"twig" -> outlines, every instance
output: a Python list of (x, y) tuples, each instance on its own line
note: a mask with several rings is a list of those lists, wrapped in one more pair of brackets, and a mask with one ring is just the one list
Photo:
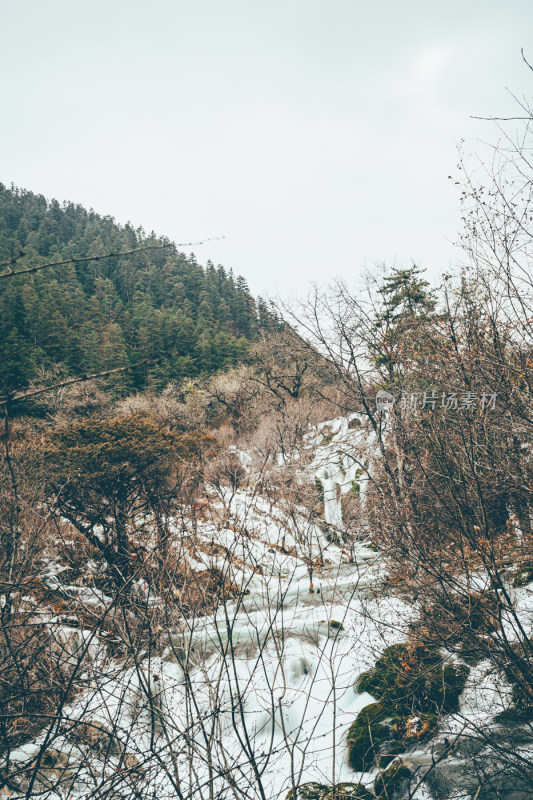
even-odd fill
[(157, 250), (165, 250), (171, 248), (191, 246), (198, 246), (211, 241), (217, 241), (226, 237), (222, 236), (220, 237), (214, 237), (195, 242), (179, 243), (176, 244), (171, 242), (163, 245), (156, 245), (99, 255), (80, 257), (73, 257), (69, 259), (54, 262), (50, 262), (21, 270), (15, 272), (11, 269), (7, 272), (0, 274), (0, 280), (24, 274), (33, 273), (40, 270), (51, 267), (65, 266), (69, 264), (86, 263), (86, 262), (103, 260), (109, 258), (118, 257)]
[(5, 406), (9, 404), (30, 398), (52, 390), (65, 387), (76, 383), (83, 382), (117, 373), (126, 371), (142, 365), (157, 363), (160, 359), (142, 359), (144, 360), (129, 365), (115, 368), (97, 373), (85, 374), (79, 377), (73, 378), (48, 386), (33, 390), (22, 392), (16, 392), (0, 397), (0, 406)]

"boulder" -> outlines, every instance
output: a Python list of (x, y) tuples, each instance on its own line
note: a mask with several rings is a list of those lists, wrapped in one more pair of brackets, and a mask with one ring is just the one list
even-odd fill
[(399, 712), (450, 713), (458, 709), (460, 695), (464, 688), (469, 672), (468, 666), (445, 663), (440, 654), (420, 644), (415, 645), (397, 644), (388, 648), (372, 669), (362, 674), (357, 681), (355, 689), (359, 693), (368, 692)]
[(410, 770), (403, 762), (398, 760), (394, 762), (384, 771), (379, 775), (374, 784), (374, 791), (379, 798), (386, 798), (386, 800), (394, 800), (401, 797), (408, 789), (412, 774)]
[(333, 786), (328, 786), (314, 782), (309, 782), (289, 791), (286, 800), (375, 800), (375, 795), (364, 787), (359, 784), (353, 783), (339, 783)]
[(373, 703), (361, 710), (347, 733), (347, 740), (350, 764), (355, 771), (366, 771), (374, 767), (378, 759), (384, 764), (393, 759), (398, 752), (402, 752), (405, 748), (399, 734), (399, 726), (402, 721), (402, 716), (383, 703)]
[(324, 800), (331, 787), (315, 782), (309, 782), (289, 791), (286, 797), (286, 800)]
[(375, 800), (375, 795), (360, 784), (343, 782), (333, 786), (323, 800)]
[(533, 564), (529, 564), (521, 567), (516, 574), (513, 580), (513, 585), (518, 588), (524, 587), (533, 581)]

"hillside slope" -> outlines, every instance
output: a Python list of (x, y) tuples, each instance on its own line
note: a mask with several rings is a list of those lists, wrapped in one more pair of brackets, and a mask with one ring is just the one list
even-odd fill
[(204, 269), (193, 256), (179, 252), (170, 241), (114, 221), (75, 204), (47, 200), (41, 195), (0, 185), (0, 273), (76, 257), (98, 256), (141, 248), (155, 248), (129, 255), (56, 267), (0, 281), (0, 393), (21, 389), (47, 369), (78, 375), (136, 363), (145, 359), (159, 361), (148, 371), (146, 366), (114, 379), (111, 386), (120, 395), (152, 383), (162, 387), (169, 381), (219, 369), (243, 359), (249, 342), (256, 336), (262, 303), (255, 304), (244, 279), (208, 262)]

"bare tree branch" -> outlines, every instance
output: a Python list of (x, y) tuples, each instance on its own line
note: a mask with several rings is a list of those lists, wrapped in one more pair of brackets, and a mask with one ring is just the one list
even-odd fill
[[(199, 246), (211, 241), (216, 241), (226, 238), (223, 236), (219, 237), (214, 237), (195, 242), (178, 243), (176, 244), (171, 242), (163, 245), (156, 245), (100, 255), (81, 257), (73, 257), (69, 259), (52, 262), (50, 262), (14, 272), (10, 267), (8, 272), (0, 274), (0, 280), (18, 275), (33, 273), (40, 270), (51, 267), (64, 266), (69, 264), (84, 263), (92, 261), (99, 261), (114, 257), (118, 257), (152, 251), (165, 250), (173, 248), (191, 246)], [(4, 266), (9, 264), (11, 262), (4, 262)]]
[(142, 359), (144, 360), (132, 364), (96, 373), (86, 374), (75, 378), (71, 378), (52, 385), (24, 392), (16, 392), (0, 397), (0, 406), (2, 406), (30, 398), (50, 391), (68, 386), (73, 384), (87, 381), (126, 371), (146, 364), (152, 364), (157, 363), (160, 359)]

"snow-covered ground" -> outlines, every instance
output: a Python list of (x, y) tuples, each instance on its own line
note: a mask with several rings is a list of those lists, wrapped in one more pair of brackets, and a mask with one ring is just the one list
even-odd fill
[[(313, 780), (327, 784), (373, 777), (356, 775), (348, 765), (345, 740), (347, 731), (361, 707), (372, 701), (371, 695), (355, 693), (354, 686), (361, 672), (371, 667), (384, 648), (403, 638), (412, 610), (397, 598), (381, 594), (383, 571), (376, 553), (361, 543), (356, 548), (355, 563), (348, 563), (340, 547), (327, 541), (318, 527), (308, 533), (303, 556), (294, 523), (277, 508), (273, 522), (268, 503), (239, 491), (232, 500), (233, 520), (246, 520), (237, 530), (206, 524), (200, 526), (199, 537), (232, 550), (232, 582), (245, 588), (247, 593), (222, 606), (217, 615), (183, 620), (179, 629), (169, 632), (168, 642), (160, 654), (123, 674), (111, 668), (106, 680), (99, 680), (68, 712), (68, 716), (117, 727), (128, 752), (146, 766), (146, 789), (152, 788), (158, 798), (177, 796), (172, 784), (178, 774), (183, 796), (210, 797), (210, 786), (218, 798), (230, 796), (232, 779), (251, 797), (283, 798), (294, 785)], [(204, 557), (203, 567), (229, 567), (228, 554)], [(78, 780), (79, 794), (86, 793), (94, 778), (81, 767)], [(149, 692), (157, 705), (157, 725), (147, 710)], [(314, 591), (310, 591), (308, 560), (314, 560)], [(25, 758), (36, 750), (34, 744), (11, 756)], [(55, 740), (54, 748), (69, 752), (67, 741)], [(199, 555), (194, 566), (203, 568)], [(154, 770), (154, 752), (159, 756)]]
[[(133, 796), (126, 787), (142, 787), (142, 797), (222, 800), (229, 797), (268, 800), (284, 799), (291, 788), (312, 781), (329, 785), (347, 781), (372, 786), (376, 774), (355, 774), (347, 762), (346, 732), (361, 709), (374, 698), (354, 691), (359, 674), (373, 666), (386, 647), (403, 640), (417, 610), (383, 587), (384, 569), (378, 552), (360, 540), (348, 553), (304, 513), (275, 506), (264, 497), (241, 490), (220, 499), (219, 522), (199, 522), (195, 538), (197, 549), (182, 556), (196, 573), (215, 567), (225, 574), (236, 589), (232, 600), (221, 603), (215, 615), (186, 617), (162, 636), (159, 651), (139, 657), (138, 663), (125, 669), (111, 662), (64, 715), (117, 731), (121, 748), (107, 751), (105, 762), (84, 764), (70, 738), (57, 736), (52, 745), (75, 767), (77, 778), (70, 795), (91, 796), (109, 780), (109, 769), (118, 771), (115, 796)], [(330, 526), (342, 527), (341, 498), (357, 481), (364, 487), (372, 446), (369, 434), (348, 419), (321, 425), (307, 437), (314, 458), (302, 478), (322, 481), (325, 519)], [(440, 745), (472, 724), (478, 731), (509, 705), (509, 691), (485, 661), (471, 671), (458, 714), (448, 719), (430, 745), (411, 755), (411, 764), (431, 766)], [(22, 764), (35, 756), (41, 739), (10, 755)], [(518, 591), (517, 602), (527, 613), (532, 607), (530, 588)], [(431, 796), (423, 783), (414, 794), (420, 800)], [(131, 776), (124, 765), (135, 765)]]
[[(411, 611), (394, 597), (379, 597), (380, 571), (375, 554), (361, 545), (357, 554), (357, 564), (343, 563), (338, 546), (322, 542), (322, 556), (326, 565), (316, 568), (314, 592), (310, 592), (307, 567), (301, 558), (269, 551), (274, 538), (272, 527), (266, 539), (254, 537), (253, 515), (248, 510), (248, 538), (242, 544), (242, 554), (246, 559), (250, 550), (264, 568), (264, 575), (254, 575), (247, 584), (250, 593), (227, 607), (213, 619), (207, 618), (192, 625), (187, 635), (188, 646), (200, 655), (189, 677), (191, 686), (185, 686), (181, 669), (170, 659), (161, 666), (165, 710), (178, 730), (187, 726), (190, 690), (195, 696), (195, 713), (200, 716), (209, 715), (216, 703), (219, 715), (213, 756), (219, 765), (228, 764), (240, 775), (252, 796), (259, 796), (259, 779), (268, 798), (284, 796), (294, 783), (313, 780), (328, 784), (355, 779), (346, 759), (345, 734), (360, 708), (372, 700), (369, 695), (357, 695), (353, 688), (358, 675), (373, 664), (378, 653), (402, 637)], [(197, 764), (198, 776), (208, 779), (207, 764)], [(252, 748), (260, 780), (250, 763), (248, 748)], [(220, 792), (225, 783), (223, 779), (216, 782)]]

